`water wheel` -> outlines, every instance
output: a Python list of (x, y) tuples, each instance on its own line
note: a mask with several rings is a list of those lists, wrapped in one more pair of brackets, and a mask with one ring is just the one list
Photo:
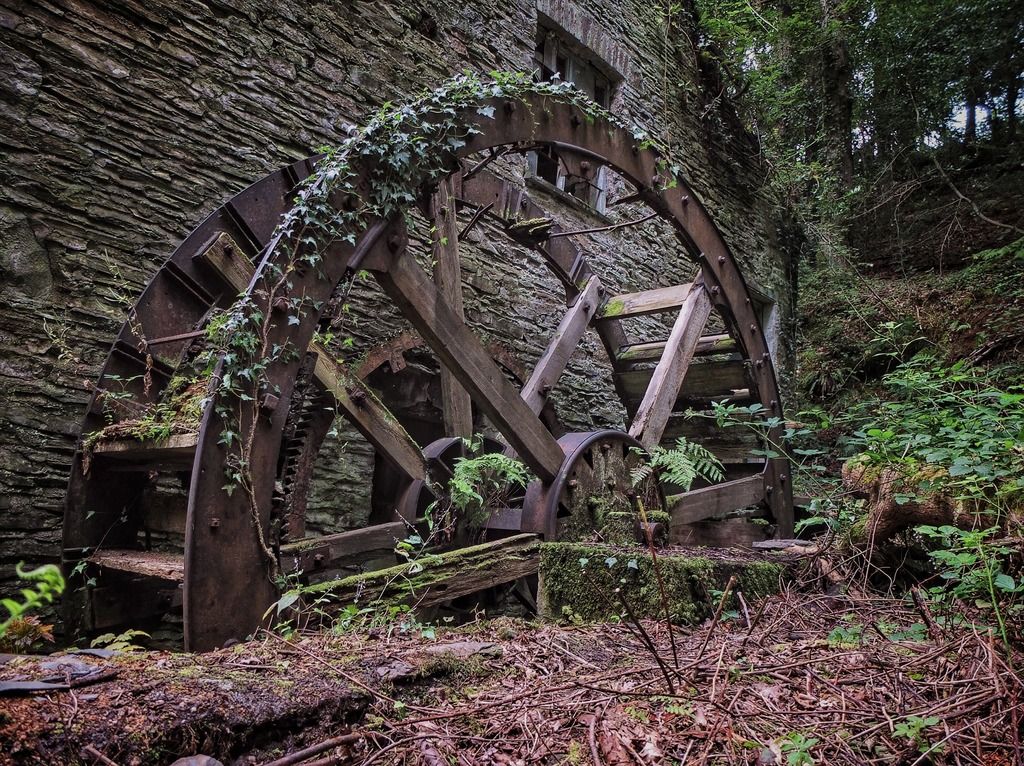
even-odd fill
[[(448, 153), (449, 176), (413, 192), (437, 226), (434, 247), (439, 269), (436, 282), (411, 255), (402, 219), (373, 220), (354, 242), (335, 246), (319, 268), (293, 273), (291, 290), (308, 298), (305, 314), (285, 323), (282, 301), (261, 291), (261, 278), (276, 266), (275, 228), (319, 159), (305, 159), (267, 176), (222, 205), (185, 239), (147, 286), (113, 344), (87, 409), (82, 434), (103, 433), (76, 452), (70, 479), (63, 532), (64, 565), (71, 582), (67, 619), (73, 630), (88, 632), (138, 624), (180, 609), (186, 648), (201, 651), (251, 633), (280, 592), (269, 571), (319, 576), (394, 563), (394, 541), (405, 537), (464, 449), (461, 440), (482, 418), (494, 431), (485, 448), (517, 455), (537, 478), (485, 521), (484, 532), (490, 539), (525, 532), (551, 539), (585, 537), (602, 507), (626, 507), (640, 499), (672, 513), (672, 525), (693, 522), (728, 510), (761, 505), (783, 537), (792, 532), (792, 505), (786, 460), (745, 457), (725, 481), (667, 499), (654, 477), (638, 490), (629, 477), (646, 449), (679, 432), (677, 412), (720, 399), (759, 404), (781, 419), (780, 395), (759, 316), (732, 253), (684, 178), (665, 185), (663, 163), (626, 130), (545, 95), (484, 101), (462, 115), (477, 131)], [(695, 278), (688, 283), (610, 296), (579, 243), (524, 192), (487, 168), (492, 159), (552, 148), (582, 176), (599, 166), (616, 172), (633, 191), (627, 196), (670, 224), (678, 240), (672, 247), (695, 262)], [(535, 250), (565, 290), (567, 310), (532, 370), (511, 370), (510, 354), (486, 346), (462, 319), (458, 272), (456, 211), (493, 222), (518, 244)], [(176, 396), (181, 371), (221, 311), (240, 298), (282, 315), (271, 331), (307, 353), (278, 356), (265, 369), (267, 384), (251, 393), (258, 411), (228, 440), (217, 412), (223, 396), (211, 388), (194, 428), (159, 432), (152, 438), (118, 435), (117, 422)], [(374, 450), (372, 509), (362, 527), (317, 537), (306, 535), (305, 520), (314, 464), (337, 414), (354, 427)], [(628, 414), (624, 430), (562, 434), (548, 400), (588, 327), (596, 330), (609, 356), (616, 391)], [(340, 364), (313, 337), (331, 321), (340, 286), (365, 269), (415, 331), (371, 352), (359, 368)], [(388, 409), (386, 380), (399, 372), (412, 348), (427, 348), (440, 363), (438, 418), (430, 427), (413, 427)], [(666, 337), (628, 338), (625, 319), (659, 313), (674, 317)], [(224, 470), (238, 439), (249, 443), (247, 491), (231, 491)], [(180, 535), (182, 552), (161, 550), (162, 534)], [(213, 368), (214, 379), (226, 372), (223, 357)], [(706, 331), (713, 311), (722, 326)]]

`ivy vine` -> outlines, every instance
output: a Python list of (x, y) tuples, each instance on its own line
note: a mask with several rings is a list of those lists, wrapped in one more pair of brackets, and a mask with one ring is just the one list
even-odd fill
[[(643, 149), (656, 145), (645, 131), (630, 127), (567, 82), (536, 82), (531, 74), (492, 72), (488, 78), (463, 73), (405, 105), (384, 104), (365, 127), (336, 147), (324, 147), (315, 172), (300, 185), (292, 208), (284, 215), (263, 255), (258, 288), (240, 297), (233, 307), (207, 326), (205, 350), (196, 359), (201, 374), (211, 381), (202, 406), (214, 406), (223, 426), (218, 440), (227, 450), (224, 491), (246, 493), (259, 542), (272, 580), (277, 574), (277, 560), (266, 540), (250, 464), (258, 429), (242, 425), (256, 423), (260, 415), (260, 397), (279, 393), (267, 374), (275, 363), (292, 361), (305, 351), (290, 340), (273, 342), (271, 334), (281, 315), (272, 309), (285, 309), (289, 326), (299, 326), (308, 310), (320, 311), (325, 307), (293, 292), (295, 275), (310, 270), (324, 278), (323, 266), (330, 250), (342, 243), (353, 246), (373, 220), (411, 219), (411, 208), (452, 171), (455, 154), (480, 130), (474, 122), (480, 117), (496, 119), (493, 99), (524, 102), (539, 95), (575, 105), (589, 122), (600, 120), (628, 131)], [(672, 186), (680, 168), (659, 159), (659, 176)], [(342, 289), (343, 301), (349, 289)]]

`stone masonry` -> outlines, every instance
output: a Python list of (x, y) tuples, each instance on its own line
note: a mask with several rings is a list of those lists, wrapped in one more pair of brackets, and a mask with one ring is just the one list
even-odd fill
[[(128, 307), (171, 250), (210, 210), (269, 171), (338, 140), (386, 101), (397, 102), (461, 71), (531, 70), (539, 22), (563, 36), (617, 79), (612, 110), (674, 144), (689, 176), (758, 290), (775, 301), (776, 358), (782, 372), (790, 370), (794, 269), (779, 208), (767, 193), (755, 143), (741, 131), (728, 104), (720, 103), (713, 73), (694, 47), (697, 25), (687, 6), (668, 23), (656, 3), (633, 0), (501, 0), (366, 2), (347, 0), (0, 0), (0, 545), (0, 592), (9, 586), (15, 562), (58, 561), (63, 494), (88, 391)], [(464, 276), (468, 320), (511, 349), (529, 370), (558, 319), (559, 290), (550, 280), (537, 286), (537, 262), (484, 227), (466, 245)], [(594, 237), (591, 243), (603, 282), (618, 291), (679, 282), (693, 269), (656, 227)], [(343, 435), (318, 477), (309, 527), (324, 530), (350, 524), (366, 501), (366, 450)], [(590, 428), (622, 417), (611, 397), (600, 344), (590, 337), (556, 398), (559, 417), (567, 426)], [(608, 221), (531, 182), (531, 193), (544, 205), (585, 227)], [(361, 338), (393, 336), (399, 328), (384, 328), (389, 312), (368, 296), (353, 332)], [(614, 209), (613, 221), (636, 213)]]

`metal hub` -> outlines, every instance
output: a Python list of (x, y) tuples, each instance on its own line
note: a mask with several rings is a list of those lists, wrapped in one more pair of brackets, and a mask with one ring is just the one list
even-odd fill
[(567, 455), (553, 483), (546, 488), (541, 482), (531, 483), (525, 499), (522, 529), (543, 534), (548, 540), (621, 542), (635, 538), (647, 513), (663, 511), (666, 502), (655, 473), (637, 471), (649, 458), (639, 441), (620, 431), (604, 430), (567, 434), (558, 441)]

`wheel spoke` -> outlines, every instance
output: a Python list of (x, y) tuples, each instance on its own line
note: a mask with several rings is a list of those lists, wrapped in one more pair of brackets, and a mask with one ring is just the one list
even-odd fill
[(420, 448), (384, 405), (367, 389), (365, 385), (340, 364), (321, 346), (314, 344), (310, 349), (318, 354), (314, 374), (333, 398), (340, 411), (377, 451), (410, 479), (422, 479), (426, 476), (425, 461)]
[(521, 393), (522, 398), (535, 414), (539, 414), (545, 405), (548, 393), (563, 373), (573, 352), (583, 336), (596, 310), (598, 302), (597, 298), (600, 284), (596, 277), (592, 277), (575, 303), (564, 316), (544, 353), (539, 360)]
[(562, 450), (543, 424), (523, 400), (519, 392), (505, 377), (473, 332), (458, 318), (429, 277), (413, 258), (400, 250), (392, 259), (387, 270), (373, 272), (384, 290), (391, 297), (442, 362), (470, 393), (473, 399), (521, 457), (543, 482), (550, 482), (555, 476), (563, 460)]
[[(432, 200), (432, 209), (434, 221), (434, 240), (433, 245), (434, 279), (440, 293), (449, 304), (453, 312), (462, 321), (464, 317), (456, 206), (453, 177), (449, 177), (441, 182)], [(473, 432), (471, 396), (447, 368), (441, 367), (440, 376), (445, 433), (450, 436), (471, 437)]]
[(648, 388), (633, 420), (628, 433), (649, 449), (659, 443), (669, 418), (711, 310), (712, 305), (702, 280), (697, 280), (692, 285), (684, 300), (665, 347), (664, 352), (655, 369)]

